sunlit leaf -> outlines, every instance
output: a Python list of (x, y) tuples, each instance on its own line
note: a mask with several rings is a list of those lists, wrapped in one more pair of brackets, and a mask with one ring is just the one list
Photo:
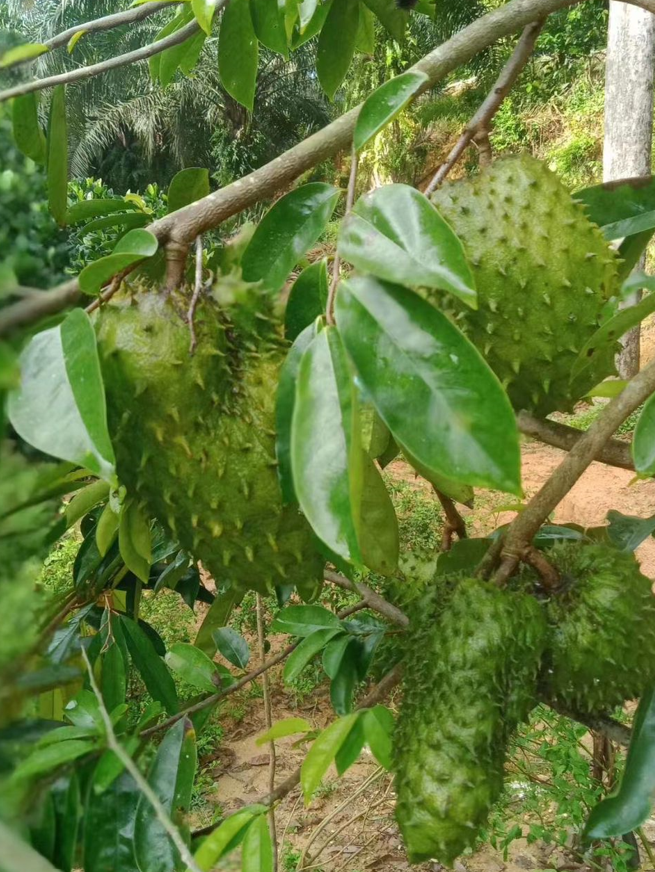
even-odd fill
[(354, 713), (337, 720), (324, 730), (315, 740), (306, 756), (301, 768), (301, 782), (305, 803), (308, 804), (321, 782), (336, 755), (346, 740), (359, 715)]
[(36, 162), (42, 164), (46, 159), (46, 138), (38, 121), (38, 110), (39, 98), (37, 92), (32, 92), (25, 95), (14, 98), (12, 107), (13, 129), (13, 135), (17, 146), (22, 153)]
[(427, 74), (409, 71), (387, 81), (373, 92), (364, 103), (358, 117), (354, 134), (354, 147), (359, 151), (403, 110), (421, 88), (428, 80)]
[(226, 91), (238, 102), (251, 111), (253, 110), (257, 75), (259, 49), (251, 15), (251, 0), (230, 0), (223, 14), (220, 28), (218, 52), (218, 63), (221, 82)]
[(168, 190), (167, 199), (168, 213), (174, 212), (208, 195), (210, 190), (208, 169), (199, 167), (191, 167), (180, 171), (173, 177)]
[(95, 295), (120, 272), (144, 259), (152, 256), (157, 252), (158, 242), (155, 236), (145, 229), (135, 229), (128, 232), (116, 245), (112, 253), (93, 262), (86, 266), (79, 275), (80, 288), (84, 293)]
[(332, 0), (331, 6), (320, 33), (317, 49), (316, 69), (321, 86), (331, 100), (335, 94), (345, 78), (355, 51), (359, 22), (359, 0)]

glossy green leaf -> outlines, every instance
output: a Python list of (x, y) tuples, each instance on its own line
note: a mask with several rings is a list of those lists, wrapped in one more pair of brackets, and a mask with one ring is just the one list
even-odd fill
[(402, 111), (425, 84), (428, 80), (427, 74), (409, 71), (387, 81), (373, 92), (364, 103), (358, 117), (354, 134), (354, 147), (359, 151)]
[(51, 663), (60, 664), (66, 661), (70, 656), (73, 651), (79, 648), (80, 625), (87, 618), (93, 606), (89, 604), (76, 612), (61, 626), (56, 630), (47, 649), (46, 656)]
[(460, 240), (436, 209), (422, 193), (407, 185), (395, 184), (380, 187), (360, 199), (349, 216), (342, 223), (338, 244), (339, 253), (358, 269), (411, 288), (426, 287), (443, 289), (452, 293), (474, 308), (478, 305), (475, 282)]
[(416, 472), (443, 494), (463, 505), (472, 507), (474, 498), (474, 492), (472, 487), (454, 481), (444, 476), (439, 474), (423, 465), (403, 445), (402, 450), (408, 463), (416, 470)]
[(222, 627), (213, 631), (213, 638), (216, 644), (217, 649), (227, 661), (238, 668), (245, 669), (250, 659), (250, 651), (247, 641), (238, 633), (233, 629), (229, 627)]
[(590, 398), (597, 397), (613, 398), (619, 395), (624, 390), (628, 383), (628, 380), (620, 379), (609, 379), (600, 383), (586, 393), (585, 396)]
[(67, 216), (67, 223), (72, 224), (109, 215), (113, 213), (136, 209), (136, 205), (123, 199), (104, 199), (82, 200), (74, 204), (68, 209)]
[(636, 470), (641, 475), (655, 475), (655, 395), (652, 395), (645, 404), (639, 416), (635, 429), (632, 444), (632, 453)]
[(119, 546), (121, 557), (130, 571), (144, 584), (148, 583), (149, 578), (152, 552), (150, 523), (141, 506), (133, 499), (128, 499), (122, 509), (119, 524)]
[(272, 623), (271, 628), (273, 632), (290, 634), (303, 637), (308, 636), (318, 630), (329, 629), (342, 630), (342, 622), (334, 613), (319, 605), (293, 605), (287, 607), (279, 612)]
[(361, 502), (361, 516), (359, 536), (359, 543), (363, 563), (374, 572), (387, 576), (392, 575), (397, 569), (399, 546), (399, 533), (398, 522), (391, 498), (376, 465), (369, 455), (363, 452), (363, 482)]
[(367, 7), (371, 10), (386, 29), (396, 41), (402, 42), (404, 39), (409, 18), (409, 14), (407, 10), (399, 8), (395, 0), (364, 0)]
[(277, 291), (284, 285), (292, 269), (322, 233), (331, 217), (341, 192), (331, 185), (315, 182), (296, 188), (276, 202), (261, 221), (244, 253), (242, 261), (243, 277), (245, 281), (254, 282), (262, 280), (271, 291)]
[(392, 750), (392, 738), (394, 726), (393, 715), (383, 706), (379, 705), (365, 712), (363, 716), (363, 724), (366, 742), (377, 761), (387, 770), (391, 770), (393, 765)]
[(215, 629), (226, 625), (234, 608), (243, 600), (244, 590), (234, 587), (229, 587), (218, 592), (198, 632), (194, 644), (208, 655), (213, 656), (216, 650), (216, 645), (213, 638), (213, 633)]
[(55, 819), (56, 831), (54, 857), (55, 867), (62, 872), (70, 872), (73, 868), (80, 821), (80, 790), (78, 776), (74, 772), (68, 776), (63, 777), (54, 782), (51, 788), (55, 811)]
[(157, 252), (158, 244), (156, 237), (146, 229), (133, 229), (121, 238), (110, 255), (100, 258), (86, 266), (79, 275), (80, 289), (85, 293), (92, 295), (97, 295), (105, 285), (109, 283), (113, 277), (123, 270), (144, 259), (152, 256)]
[(70, 56), (73, 52), (75, 47), (80, 40), (87, 32), (86, 30), (80, 30), (73, 34), (73, 35), (69, 40), (66, 47), (67, 52)]
[(28, 43), (12, 47), (3, 53), (0, 57), (0, 69), (5, 69), (22, 62), (31, 60), (36, 58), (50, 50), (46, 44)]
[(94, 751), (97, 746), (97, 742), (91, 739), (73, 739), (59, 742), (36, 749), (16, 767), (12, 775), (13, 780), (26, 779), (44, 775), (62, 766), (80, 758)]
[(12, 108), (13, 130), (13, 136), (17, 146), (22, 153), (37, 163), (42, 164), (46, 159), (46, 139), (38, 120), (38, 109), (39, 101), (38, 92), (32, 92), (25, 95), (14, 98)]
[(20, 355), (21, 387), (8, 396), (8, 414), (12, 425), (23, 439), (45, 453), (76, 464), (109, 481), (114, 479), (114, 455), (107, 428), (105, 396), (94, 331), (88, 316), (82, 309), (76, 309), (71, 312), (61, 324), (34, 336)]
[(391, 440), (391, 436), (390, 432), (375, 410), (373, 406), (369, 405), (362, 405), (360, 408), (360, 417), (362, 428), (362, 446), (367, 453), (371, 458), (376, 459), (384, 454), (388, 448)]
[(140, 674), (148, 691), (153, 699), (162, 703), (169, 714), (175, 714), (179, 706), (174, 682), (162, 659), (157, 653), (151, 641), (141, 626), (127, 617), (121, 617), (120, 624), (124, 632), (125, 640), (135, 667)]
[(95, 771), (92, 783), (86, 795), (83, 831), (84, 845), (84, 872), (108, 872), (112, 870), (123, 872), (140, 872), (134, 854), (134, 827), (137, 805), (142, 794), (129, 773), (123, 772), (102, 790), (95, 789), (103, 775), (99, 764)]
[(344, 652), (330, 686), (330, 698), (334, 711), (339, 715), (349, 714), (353, 709), (353, 694), (359, 679), (357, 656), (358, 640), (351, 639)]
[[(167, 731), (148, 774), (148, 782), (168, 814), (179, 826), (183, 821), (183, 816), (189, 809), (197, 763), (195, 733), (189, 719), (183, 718)], [(146, 796), (142, 794), (137, 805), (134, 833), (134, 851), (139, 868), (151, 872), (169, 872), (178, 867), (180, 860), (179, 852), (171, 841)]]
[(307, 27), (312, 20), (317, 10), (317, 6), (325, 4), (319, 4), (319, 0), (303, 0), (299, 4), (299, 27), (301, 34), (305, 31)]
[(96, 526), (95, 536), (96, 546), (101, 557), (104, 557), (113, 543), (118, 532), (120, 520), (120, 515), (114, 511), (110, 501), (104, 508)]
[(104, 230), (110, 227), (121, 227), (126, 229), (126, 230), (143, 227), (151, 222), (152, 218), (148, 215), (140, 212), (126, 212), (124, 213), (118, 213), (95, 219), (89, 222), (82, 230), (84, 234), (100, 230)]
[(173, 80), (179, 69), (184, 75), (188, 75), (197, 64), (205, 42), (207, 38), (205, 32), (201, 30), (182, 42), (165, 50), (161, 56), (158, 75), (161, 86), (165, 89)]
[(168, 190), (167, 198), (168, 214), (172, 213), (210, 194), (209, 173), (207, 168), (191, 167), (180, 171), (173, 177)]
[(357, 393), (339, 334), (334, 327), (326, 327), (314, 339), (303, 354), (298, 371), (291, 437), (291, 455), (295, 490), (300, 507), (317, 535), (330, 550), (349, 562), (362, 562), (358, 539), (363, 475)]
[(155, 593), (159, 592), (163, 587), (168, 587), (171, 589), (175, 589), (179, 581), (187, 572), (191, 563), (191, 559), (186, 551), (180, 550), (173, 560), (164, 570), (159, 576), (155, 585)]
[(248, 826), (252, 823), (254, 815), (253, 811), (246, 809), (228, 817), (204, 840), (194, 855), (194, 859), (201, 872), (210, 872), (216, 865), (219, 859), (229, 850), (237, 845), (239, 836), (243, 837)]
[(215, 693), (220, 685), (220, 680), (215, 663), (200, 649), (190, 644), (180, 642), (172, 644), (165, 657), (165, 661), (169, 668), (178, 675), (188, 684), (201, 691)]
[(330, 11), (333, 0), (326, 0), (326, 2), (318, 3), (313, 0), (304, 0), (299, 5), (299, 27), (294, 32), (291, 43), (294, 50), (295, 50), (309, 40), (319, 34)]
[(375, 17), (369, 8), (363, 4), (360, 5), (359, 24), (356, 45), (356, 51), (373, 57), (375, 50)]
[(337, 773), (341, 776), (357, 761), (363, 749), (365, 742), (365, 738), (363, 726), (362, 713), (358, 713), (351, 730), (346, 739), (339, 749), (335, 757), (335, 762)]
[(52, 861), (53, 857), (55, 838), (55, 819), (54, 806), (50, 795), (46, 794), (40, 797), (37, 804), (30, 809), (31, 824), (29, 830), (31, 844), (38, 850), (41, 855)]
[(622, 550), (633, 551), (650, 536), (655, 533), (655, 515), (645, 518), (625, 515), (615, 510), (610, 510), (606, 516), (609, 523), (607, 532), (612, 543)]
[(624, 239), (619, 246), (618, 251), (619, 262), (618, 263), (617, 276), (620, 282), (627, 279), (632, 271), (637, 265), (650, 242), (653, 236), (653, 230), (647, 230)]
[(252, 112), (254, 105), (259, 53), (258, 42), (252, 21), (250, 0), (230, 0), (223, 14), (219, 35), (218, 58), (219, 73), (223, 87), (236, 101)]
[(329, 287), (327, 265), (327, 257), (308, 266), (299, 276), (294, 283), (289, 294), (285, 311), (285, 334), (287, 339), (292, 342), (309, 326), (320, 316), (324, 314), (326, 309)]
[(50, 106), (47, 139), (47, 174), (48, 200), (50, 211), (57, 223), (61, 226), (66, 225), (68, 174), (68, 138), (66, 112), (66, 90), (64, 85), (58, 85), (53, 89)]
[(259, 746), (288, 736), (312, 732), (313, 728), (311, 724), (303, 718), (293, 717), (275, 722), (273, 726), (257, 739), (256, 744)]
[(655, 227), (655, 176), (624, 179), (587, 188), (576, 192), (572, 195), (575, 200), (585, 205), (590, 220), (599, 225), (608, 240), (630, 236)]
[(325, 672), (330, 679), (334, 679), (337, 674), (346, 649), (352, 640), (352, 638), (347, 632), (343, 632), (331, 640), (325, 647), (323, 652), (322, 661), (323, 668)]
[(286, 58), (288, 57), (288, 52), (284, 12), (284, 8), (275, 0), (250, 0), (252, 21), (257, 38), (264, 46)]
[(342, 626), (315, 630), (304, 638), (298, 646), (286, 660), (284, 670), (284, 681), (289, 683), (295, 680), (302, 671), (314, 657), (318, 653), (336, 636), (343, 632)]
[(104, 731), (104, 723), (101, 715), (98, 701), (94, 693), (90, 690), (86, 689), (82, 689), (68, 702), (64, 709), (64, 714), (71, 722), (75, 726), (88, 729), (94, 729), (99, 733)]
[(573, 365), (570, 378), (575, 379), (585, 372), (587, 368), (594, 366), (597, 354), (606, 350), (607, 345), (615, 342), (631, 329), (639, 324), (647, 317), (655, 311), (655, 293), (651, 293), (635, 305), (620, 310), (594, 333), (583, 347)]
[(259, 814), (252, 822), (247, 830), (243, 841), (241, 853), (242, 861), (242, 872), (272, 872), (273, 866), (273, 849), (267, 817)]
[[(175, 15), (156, 35), (153, 42), (158, 42), (185, 26), (193, 20), (193, 12), (189, 3), (185, 3), (179, 6)], [(166, 56), (169, 50), (166, 50), (153, 56), (148, 59), (150, 75), (153, 82), (158, 81), (160, 77), (163, 57)]]
[(301, 768), (301, 785), (306, 805), (310, 802), (312, 797), (322, 781), (329, 767), (334, 760), (336, 755), (346, 740), (359, 715), (354, 713), (340, 718), (328, 726), (315, 740), (306, 756)]
[(113, 641), (101, 657), (101, 667), (100, 688), (106, 708), (109, 712), (113, 712), (116, 708), (126, 701), (127, 681), (126, 666), (120, 645)]
[(441, 575), (464, 573), (474, 574), (474, 571), (487, 552), (491, 544), (491, 539), (481, 538), (468, 538), (453, 543), (450, 550), (439, 554), (437, 561), (437, 572)]
[(368, 277), (357, 277), (341, 284), (336, 301), (336, 319), (344, 344), (376, 409), (396, 439), (428, 470), (471, 486), (490, 487), (521, 495), (519, 438), (514, 413), (502, 387), (477, 350), (442, 313), (411, 291)]
[(109, 495), (110, 487), (109, 483), (102, 480), (98, 480), (93, 482), (77, 492), (66, 506), (65, 513), (66, 523), (67, 527), (71, 527), (96, 506), (107, 499)]
[(204, 32), (209, 36), (211, 35), (213, 18), (216, 8), (215, 0), (191, 0), (191, 8), (198, 23)]
[(629, 749), (624, 770), (619, 787), (615, 794), (605, 799), (592, 809), (584, 833), (585, 839), (589, 840), (619, 837), (639, 827), (651, 814), (655, 792), (655, 689), (650, 689), (641, 699), (634, 721)]
[(332, 4), (321, 30), (317, 46), (316, 69), (320, 84), (328, 97), (332, 100), (337, 90), (344, 80), (355, 52), (359, 22), (359, 0), (332, 0)]
[(284, 502), (288, 504), (297, 502), (293, 481), (291, 461), (291, 430), (296, 391), (296, 382), (301, 359), (303, 354), (316, 335), (316, 326), (312, 323), (304, 329), (294, 342), (280, 370), (276, 398), (276, 453), (278, 464), (277, 470)]

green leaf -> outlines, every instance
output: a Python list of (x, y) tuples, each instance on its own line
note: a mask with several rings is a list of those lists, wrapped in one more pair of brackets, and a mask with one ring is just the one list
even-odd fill
[(257, 739), (256, 744), (260, 746), (278, 739), (294, 735), (308, 733), (313, 731), (312, 725), (305, 719), (296, 717), (292, 717), (278, 721), (267, 731)]
[(326, 327), (314, 339), (304, 353), (299, 366), (291, 436), (291, 457), (296, 495), (301, 508), (318, 537), (335, 553), (349, 562), (361, 562), (358, 533), (363, 475), (357, 395), (352, 375), (339, 334), (334, 327)]
[(281, 610), (277, 615), (271, 625), (271, 631), (278, 633), (285, 633), (303, 637), (308, 636), (318, 630), (331, 629), (342, 630), (342, 622), (335, 614), (322, 606), (314, 605), (292, 605)]
[(47, 774), (58, 768), (92, 752), (97, 748), (96, 740), (72, 739), (35, 749), (30, 755), (17, 766), (12, 775), (13, 780), (27, 779)]
[(319, 629), (306, 636), (286, 660), (283, 674), (285, 682), (289, 683), (295, 680), (317, 653), (322, 650), (329, 641), (343, 632), (342, 627), (335, 627)]
[(363, 4), (360, 7), (359, 24), (355, 50), (372, 57), (375, 51), (375, 17), (368, 7)]
[[(615, 342), (629, 330), (639, 324), (647, 317), (655, 311), (655, 293), (651, 293), (635, 305), (620, 310), (594, 333), (583, 347), (573, 365), (571, 372), (571, 379), (577, 378), (588, 368), (594, 366), (597, 353), (606, 349), (607, 345)], [(655, 276), (652, 281), (655, 286)]]
[(0, 69), (9, 68), (15, 64), (34, 59), (50, 50), (46, 44), (28, 43), (12, 47), (3, 53), (0, 57)]
[(585, 205), (590, 220), (600, 226), (608, 240), (631, 236), (655, 227), (655, 177), (649, 176), (610, 182), (577, 191), (572, 195), (575, 200)]
[(467, 506), (472, 507), (474, 498), (474, 492), (471, 487), (451, 480), (427, 468), (422, 464), (403, 446), (402, 449), (408, 463), (415, 469), (418, 474), (424, 478), (443, 494), (460, 503)]
[(216, 650), (216, 646), (213, 637), (213, 633), (216, 628), (225, 626), (230, 617), (233, 610), (243, 599), (244, 590), (234, 587), (228, 587), (227, 589), (221, 590), (217, 593), (211, 606), (198, 632), (194, 644), (207, 654), (213, 656)]
[(198, 62), (203, 47), (207, 37), (203, 31), (199, 30), (196, 34), (189, 37), (181, 43), (165, 50), (161, 56), (158, 75), (162, 88), (166, 88), (173, 80), (178, 69), (187, 76)]
[(66, 225), (68, 174), (68, 139), (66, 113), (66, 90), (64, 85), (58, 85), (53, 89), (50, 107), (47, 140), (47, 173), (48, 199), (50, 211), (57, 223), (61, 226)]
[[(160, 41), (185, 26), (193, 20), (193, 12), (189, 4), (185, 3), (179, 7), (174, 17), (158, 32), (153, 41), (154, 42)], [(170, 49), (153, 56), (148, 59), (150, 75), (153, 82), (158, 81), (160, 78), (162, 63), (162, 58), (169, 53)]]
[(58, 779), (51, 787), (55, 810), (56, 830), (54, 861), (57, 868), (61, 872), (72, 872), (79, 827), (80, 805), (80, 790), (78, 776), (73, 772), (69, 777)]
[(25, 95), (14, 98), (12, 107), (13, 127), (13, 136), (17, 146), (22, 153), (37, 163), (42, 164), (46, 161), (46, 139), (38, 120), (38, 112), (39, 98), (37, 92), (32, 92)]
[(363, 725), (366, 742), (377, 761), (387, 770), (391, 770), (393, 765), (392, 750), (392, 738), (394, 727), (394, 721), (390, 711), (381, 704), (363, 713)]
[(245, 669), (250, 659), (250, 651), (247, 641), (238, 633), (230, 627), (222, 627), (213, 631), (212, 635), (218, 650), (228, 662), (241, 669)]
[(425, 287), (442, 289), (451, 292), (473, 308), (477, 308), (477, 296), (474, 279), (461, 242), (437, 210), (423, 194), (407, 185), (395, 184), (380, 187), (360, 199), (342, 225), (337, 248), (341, 255), (358, 269), (411, 288)]
[(650, 815), (655, 793), (655, 689), (651, 688), (642, 698), (635, 717), (629, 749), (624, 770), (619, 787), (615, 794), (605, 799), (592, 809), (584, 833), (585, 840), (603, 839), (621, 836), (639, 827)]
[(123, 227), (127, 229), (140, 228), (150, 223), (151, 219), (149, 215), (139, 212), (125, 212), (101, 217), (89, 222), (82, 230), (84, 234), (100, 230), (104, 230), (109, 227)]
[(645, 404), (638, 419), (635, 429), (632, 445), (632, 453), (637, 473), (644, 475), (655, 475), (655, 395), (651, 395)]
[(291, 458), (291, 432), (293, 413), (295, 402), (297, 376), (302, 356), (316, 335), (316, 326), (310, 323), (295, 340), (280, 370), (276, 398), (276, 453), (278, 464), (277, 469), (284, 503), (297, 503), (293, 481)]
[(265, 815), (258, 815), (248, 827), (243, 841), (241, 854), (242, 858), (242, 872), (272, 872), (273, 866), (273, 850), (268, 822)]
[(294, 31), (291, 44), (293, 49), (295, 50), (318, 34), (321, 30), (332, 6), (332, 0), (317, 4), (316, 0), (303, 0), (299, 6), (299, 28)]
[[(195, 733), (189, 719), (183, 718), (168, 730), (161, 744), (148, 774), (148, 782), (168, 814), (178, 826), (183, 822), (183, 815), (189, 810), (197, 762)], [(138, 866), (151, 872), (169, 872), (179, 866), (180, 860), (179, 852), (170, 839), (145, 795), (141, 795), (137, 807), (134, 832), (134, 851)]]
[(293, 268), (323, 232), (333, 212), (340, 194), (339, 190), (330, 185), (318, 182), (304, 185), (290, 192), (275, 203), (261, 221), (243, 255), (242, 264), (244, 280), (248, 282), (264, 281), (267, 288), (273, 292), (281, 289)]
[(335, 763), (338, 775), (341, 776), (357, 761), (361, 753), (365, 743), (365, 738), (362, 717), (362, 713), (357, 713), (357, 717), (349, 734), (337, 753), (335, 759)]
[(120, 872), (140, 872), (134, 854), (134, 827), (137, 805), (142, 794), (130, 774), (123, 771), (108, 785), (101, 790), (97, 789), (104, 777), (100, 762), (96, 768), (90, 788), (86, 793), (85, 800), (83, 832), (84, 844), (84, 872), (108, 872), (108, 870), (120, 870)]
[(114, 455), (107, 428), (105, 397), (94, 331), (88, 316), (81, 308), (71, 312), (61, 324), (34, 336), (20, 355), (21, 387), (9, 394), (8, 405), (9, 420), (21, 437), (39, 450), (82, 467), (110, 482), (114, 479)]
[(207, 168), (191, 167), (178, 172), (173, 178), (168, 189), (167, 199), (168, 213), (172, 213), (210, 194), (209, 173)]
[(109, 483), (102, 480), (98, 480), (93, 482), (80, 490), (75, 495), (66, 506), (65, 513), (66, 525), (68, 529), (88, 513), (93, 508), (108, 498), (110, 489)]
[(31, 823), (29, 828), (30, 842), (42, 856), (52, 860), (53, 856), (55, 837), (55, 817), (53, 801), (51, 795), (47, 794), (40, 797), (30, 810)]
[(625, 238), (618, 248), (618, 256), (619, 258), (617, 276), (620, 282), (627, 279), (632, 271), (637, 265), (653, 236), (653, 230), (647, 230), (647, 231)]
[(437, 571), (439, 575), (466, 573), (473, 574), (478, 565), (485, 555), (492, 543), (490, 538), (470, 538), (454, 542), (450, 550), (439, 554), (437, 561)]
[(347, 633), (344, 633), (331, 640), (329, 644), (325, 647), (323, 654), (322, 663), (324, 670), (330, 679), (334, 679), (337, 674), (346, 650), (353, 638)]
[(367, 7), (375, 14), (378, 19), (396, 41), (401, 42), (404, 40), (406, 29), (409, 18), (409, 14), (406, 10), (402, 9), (397, 6), (396, 0), (364, 0)]
[(101, 557), (104, 557), (113, 543), (119, 528), (120, 518), (119, 514), (115, 513), (110, 501), (108, 502), (101, 515), (96, 526), (95, 536), (96, 546)]
[(332, 0), (331, 6), (320, 33), (317, 49), (316, 70), (320, 83), (327, 96), (332, 100), (337, 90), (344, 80), (355, 52), (359, 22), (359, 0)]
[(340, 718), (329, 726), (316, 738), (304, 760), (301, 769), (301, 782), (305, 803), (308, 804), (338, 752), (346, 740), (358, 717), (357, 712)]
[(278, 0), (250, 0), (252, 21), (257, 37), (263, 45), (271, 50), (280, 54), (286, 59), (288, 55), (284, 10), (278, 3)]
[[(239, 837), (243, 838), (247, 828), (252, 822), (254, 815), (252, 810), (246, 809), (226, 818), (217, 829), (212, 832), (202, 843), (194, 855), (194, 859), (201, 872), (210, 872), (215, 866), (221, 857), (239, 844)], [(188, 868), (185, 872), (191, 872)]]
[(358, 117), (354, 133), (354, 146), (358, 152), (404, 109), (425, 84), (428, 80), (427, 74), (409, 71), (387, 81), (373, 92), (364, 103)]
[(376, 465), (368, 454), (363, 453), (363, 485), (361, 501), (361, 514), (359, 542), (363, 563), (374, 572), (387, 576), (391, 575), (397, 570), (399, 547), (399, 533), (398, 522), (392, 501)]
[(610, 510), (607, 515), (609, 525), (607, 529), (608, 535), (613, 544), (625, 551), (633, 551), (650, 536), (655, 532), (655, 515), (645, 518), (624, 515), (615, 510)]
[(198, 23), (207, 36), (211, 36), (212, 27), (212, 23), (216, 7), (215, 0), (191, 0), (191, 8)]
[(363, 385), (392, 434), (427, 469), (451, 479), (474, 486), (490, 487), (521, 495), (519, 438), (514, 414), (508, 399), (497, 379), (474, 347), (444, 315), (411, 291), (368, 277), (357, 277), (341, 284), (336, 301), (337, 325)]
[(64, 712), (65, 716), (70, 720), (73, 725), (83, 728), (94, 729), (99, 733), (104, 730), (104, 723), (101, 716), (98, 701), (91, 690), (81, 689), (68, 703), (65, 707)]
[(180, 676), (185, 682), (201, 691), (215, 693), (220, 685), (220, 679), (216, 665), (205, 653), (198, 648), (190, 644), (179, 642), (171, 646), (165, 657), (165, 661), (169, 668)]
[(119, 706), (125, 702), (127, 686), (126, 666), (120, 645), (113, 641), (101, 657), (101, 670), (100, 688), (107, 711), (112, 712)]
[(239, 103), (252, 112), (254, 105), (259, 53), (258, 42), (252, 21), (250, 0), (230, 0), (223, 14), (219, 36), (218, 63), (221, 82), (226, 91)]
[(301, 33), (304, 33), (307, 27), (314, 17), (319, 5), (319, 0), (303, 0), (299, 4), (299, 28)]
[(588, 391), (585, 396), (590, 398), (597, 397), (613, 398), (619, 395), (624, 390), (628, 383), (628, 380), (620, 379), (607, 379), (600, 383)]
[(172, 561), (159, 576), (154, 588), (155, 593), (159, 592), (164, 586), (174, 590), (181, 578), (185, 575), (189, 568), (191, 560), (187, 552), (180, 550)]
[(69, 55), (73, 53), (75, 47), (79, 41), (87, 32), (86, 30), (80, 30), (73, 34), (73, 35), (69, 40), (66, 47), (67, 51)]
[(116, 275), (132, 265), (155, 254), (158, 248), (158, 242), (155, 236), (145, 229), (133, 229), (121, 238), (110, 255), (100, 258), (86, 266), (79, 275), (80, 289), (85, 293), (91, 295), (97, 295), (106, 284)]
[(67, 216), (67, 223), (74, 224), (83, 221), (108, 215), (114, 213), (137, 208), (135, 204), (123, 199), (115, 199), (104, 199), (82, 200), (74, 204), (68, 209)]
[(353, 711), (353, 694), (358, 681), (358, 664), (357, 659), (359, 643), (354, 638), (346, 648), (335, 676), (331, 681), (330, 692), (330, 697), (333, 708), (338, 715), (346, 715)]
[(120, 620), (120, 624), (124, 632), (127, 645), (135, 667), (140, 674), (149, 693), (153, 699), (162, 703), (169, 714), (175, 714), (179, 707), (175, 685), (171, 676), (162, 659), (156, 652), (151, 641), (139, 624), (123, 615)]
[(301, 273), (292, 286), (288, 299), (285, 311), (285, 334), (287, 339), (292, 342), (326, 310), (329, 286), (328, 286), (327, 257), (312, 264)]
[(141, 506), (133, 499), (128, 499), (122, 507), (119, 524), (119, 548), (121, 556), (127, 567), (142, 583), (147, 584), (149, 579), (151, 560), (151, 533), (149, 520), (145, 515)]

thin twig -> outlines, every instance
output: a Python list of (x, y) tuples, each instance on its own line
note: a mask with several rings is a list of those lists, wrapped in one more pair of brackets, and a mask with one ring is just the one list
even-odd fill
[(548, 560), (542, 551), (533, 546), (529, 546), (525, 549), (523, 560), (529, 565), (536, 570), (540, 577), (543, 588), (550, 593), (556, 592), (560, 584), (560, 574), (557, 570)]
[(96, 310), (102, 305), (110, 300), (119, 290), (123, 279), (127, 273), (126, 272), (122, 272), (113, 277), (108, 288), (92, 301), (84, 310), (89, 314)]
[[(332, 268), (332, 280), (329, 289), (326, 310), (326, 315), (328, 324), (334, 324), (334, 307), (337, 288), (340, 277), (340, 268), (341, 260), (338, 248), (335, 253)], [(344, 218), (348, 216), (354, 203), (357, 174), (358, 164), (358, 156), (353, 142), (351, 150), (351, 163)]]
[(202, 236), (198, 235), (196, 239), (195, 283), (193, 294), (189, 308), (187, 317), (190, 333), (190, 344), (189, 353), (193, 354), (196, 348), (197, 340), (195, 329), (195, 312), (202, 289), (203, 257), (203, 247)]
[(390, 603), (362, 582), (354, 582), (339, 574), (330, 570), (326, 570), (323, 577), (329, 582), (347, 590), (358, 593), (367, 606), (402, 627), (407, 627), (409, 624), (409, 620), (400, 609)]
[(467, 531), (465, 522), (455, 505), (453, 500), (436, 488), (433, 488), (442, 506), (446, 519), (442, 539), (441, 551), (449, 551), (452, 545), (452, 537), (455, 533), (459, 540), (467, 538)]
[(489, 145), (488, 135), (490, 123), (515, 83), (531, 57), (536, 41), (543, 26), (544, 21), (536, 21), (526, 26), (510, 58), (500, 74), (493, 88), (465, 128), (456, 144), (425, 190), (425, 195), (429, 196), (446, 178), (473, 139), (482, 134), (481, 159), (485, 147)]
[[(265, 665), (265, 640), (264, 617), (264, 606), (262, 597), (258, 592), (256, 599), (257, 632), (261, 664)], [(268, 671), (265, 671), (262, 676), (263, 698), (266, 725), (267, 731), (271, 730), (273, 723), (270, 689)], [(273, 872), (277, 872), (278, 863), (277, 838), (275, 812), (274, 806), (271, 806), (268, 815), (269, 828), (273, 852), (272, 861)], [(271, 794), (275, 790), (276, 760), (275, 743), (272, 739), (269, 743), (269, 791)]]
[(87, 670), (91, 688), (97, 700), (100, 714), (105, 727), (107, 744), (131, 776), (154, 810), (157, 818), (173, 842), (186, 866), (192, 872), (201, 872), (179, 831), (168, 815), (161, 802), (130, 756), (119, 742), (115, 733), (101, 693), (97, 684), (92, 666), (83, 646), (81, 651)]

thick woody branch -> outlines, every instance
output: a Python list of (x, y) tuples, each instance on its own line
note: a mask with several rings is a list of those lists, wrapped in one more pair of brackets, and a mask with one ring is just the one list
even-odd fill
[(493, 88), (463, 131), (458, 141), (424, 192), (428, 196), (444, 181), (473, 139), (480, 134), (488, 141), (489, 124), (516, 82), (531, 57), (535, 44), (543, 26), (544, 21), (537, 21), (526, 26), (513, 53), (501, 73)]
[(588, 467), (600, 454), (607, 442), (629, 415), (637, 409), (655, 390), (655, 361), (653, 361), (631, 380), (620, 395), (612, 400), (593, 424), (579, 439), (557, 469), (540, 490), (529, 502), (523, 512), (517, 516), (510, 526), (501, 548), (501, 564), (495, 577), (497, 584), (503, 584), (512, 575), (539, 528)]
[[(557, 422), (537, 418), (524, 410), (517, 414), (517, 420), (520, 431), (524, 434), (542, 442), (566, 451), (571, 451), (583, 436), (584, 432)], [(599, 452), (595, 459), (608, 465), (634, 471), (634, 464), (631, 453), (630, 445), (615, 439), (609, 439)]]

